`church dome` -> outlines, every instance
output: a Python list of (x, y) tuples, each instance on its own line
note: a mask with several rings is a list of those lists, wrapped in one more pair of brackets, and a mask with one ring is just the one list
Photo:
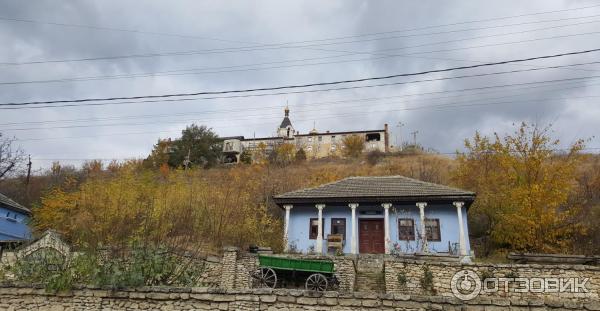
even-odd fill
[(290, 127), (292, 126), (291, 122), (289, 118), (289, 111), (290, 111), (288, 107), (286, 105), (285, 111), (284, 109), (285, 114), (284, 118), (281, 123), (279, 127), (280, 129), (287, 128), (289, 125)]

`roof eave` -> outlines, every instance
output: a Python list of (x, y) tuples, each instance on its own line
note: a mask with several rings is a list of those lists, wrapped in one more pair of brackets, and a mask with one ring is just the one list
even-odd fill
[(465, 202), (468, 208), (476, 198), (475, 194), (470, 195), (464, 194), (466, 195), (440, 195), (418, 196), (404, 196), (400, 197), (378, 196), (348, 197), (313, 197), (309, 198), (299, 197), (273, 197), (274, 202), (280, 207), (284, 204), (334, 203), (350, 203), (373, 202), (387, 202), (391, 203), (398, 202), (417, 202), (421, 201), (430, 202), (450, 202), (459, 200)]
[(12, 206), (14, 205), (4, 204), (0, 203), (0, 207), (6, 208), (6, 209), (17, 212), (25, 214), (28, 216), (31, 216), (32, 212), (27, 208), (22, 206)]

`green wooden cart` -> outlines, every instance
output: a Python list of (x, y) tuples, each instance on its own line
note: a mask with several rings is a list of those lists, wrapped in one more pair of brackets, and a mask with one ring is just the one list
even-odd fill
[(271, 288), (280, 287), (285, 287), (290, 283), (295, 283), (297, 286), (300, 281), (304, 281), (304, 287), (308, 290), (323, 291), (337, 289), (339, 283), (334, 274), (334, 262), (326, 260), (319, 260), (297, 259), (281, 257), (259, 255), (259, 267), (256, 271), (252, 273), (253, 287), (267, 287)]

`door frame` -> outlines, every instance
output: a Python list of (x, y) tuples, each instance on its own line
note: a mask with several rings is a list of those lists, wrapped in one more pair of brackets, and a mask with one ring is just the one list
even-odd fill
[(383, 217), (365, 217), (363, 218), (358, 218), (358, 230), (357, 235), (358, 253), (361, 254), (384, 254), (385, 252), (385, 245), (383, 250), (379, 253), (367, 253), (361, 252), (360, 247), (361, 243), (360, 242), (361, 222), (364, 221), (378, 221), (381, 223), (382, 227), (381, 235), (381, 239), (385, 244), (385, 234), (384, 230), (385, 230), (383, 226), (385, 226), (384, 219)]

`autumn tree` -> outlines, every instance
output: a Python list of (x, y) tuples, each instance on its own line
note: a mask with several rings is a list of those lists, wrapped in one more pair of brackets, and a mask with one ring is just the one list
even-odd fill
[(252, 162), (252, 154), (250, 151), (246, 150), (244, 150), (240, 155), (240, 162), (246, 164), (251, 164)]
[(267, 146), (264, 142), (260, 142), (257, 146), (255, 150), (253, 150), (253, 158), (255, 163), (260, 164), (267, 164), (269, 159), (269, 155), (267, 151)]
[(307, 160), (307, 156), (306, 153), (303, 148), (301, 148), (296, 152), (295, 159), (298, 162), (302, 162)]
[(576, 141), (564, 155), (556, 152), (559, 147), (559, 141), (550, 137), (550, 129), (522, 123), (514, 133), (503, 136), (495, 133), (493, 138), (482, 136), (478, 131), (473, 138), (465, 141), (466, 152), (457, 154), (458, 166), (453, 176), (457, 186), (477, 192), (477, 198), (469, 213), (470, 228), (473, 235), (488, 239), (485, 252), (489, 252), (495, 248), (511, 250), (535, 252), (569, 252), (573, 237), (582, 228), (575, 222), (575, 217), (579, 211), (578, 204), (569, 201), (570, 195), (574, 192), (576, 183), (575, 175), (579, 152), (583, 147), (583, 141)]
[(287, 165), (293, 162), (296, 153), (294, 145), (289, 143), (284, 143), (275, 147), (275, 148), (272, 154), (273, 158), (269, 160), (273, 163), (280, 165)]
[(204, 125), (200, 126), (192, 124), (182, 131), (182, 136), (174, 142), (172, 153), (169, 158), (169, 165), (172, 167), (178, 167), (184, 165), (184, 161), (189, 158), (191, 166), (200, 167), (211, 167), (219, 163), (222, 152), (222, 142), (215, 133)]
[(364, 137), (357, 135), (349, 135), (344, 137), (342, 141), (343, 147), (343, 154), (348, 157), (357, 158), (361, 155), (364, 148), (364, 141), (365, 143)]
[(202, 167), (206, 168), (214, 166), (222, 161), (222, 143), (217, 134), (205, 126), (200, 126), (193, 124), (184, 129), (180, 138), (174, 139), (161, 139), (154, 145), (153, 149), (148, 157), (144, 162), (145, 167), (159, 168), (166, 163), (173, 168), (185, 166), (190, 167)]
[(174, 147), (174, 143), (169, 139), (159, 139), (157, 143), (154, 145), (152, 150), (150, 154), (144, 161), (144, 166), (150, 168), (150, 167), (155, 168), (159, 168), (164, 165), (169, 163), (170, 156)]
[(42, 199), (40, 208), (36, 210), (33, 224), (38, 232), (48, 229), (54, 229), (64, 234), (66, 238), (80, 247), (84, 246), (94, 248), (102, 246), (115, 247), (127, 246), (136, 243), (152, 244), (178, 249), (195, 250), (199, 248), (217, 250), (223, 245), (235, 245), (246, 248), (249, 244), (267, 245), (280, 249), (281, 231), (280, 223), (269, 210), (265, 197), (261, 196), (263, 187), (261, 179), (254, 177), (263, 167), (241, 166), (231, 170), (213, 170), (208, 177), (200, 169), (174, 170), (165, 175), (155, 170), (139, 170), (139, 165), (125, 164), (120, 167), (116, 174), (92, 176), (76, 187), (57, 187), (48, 192)]

